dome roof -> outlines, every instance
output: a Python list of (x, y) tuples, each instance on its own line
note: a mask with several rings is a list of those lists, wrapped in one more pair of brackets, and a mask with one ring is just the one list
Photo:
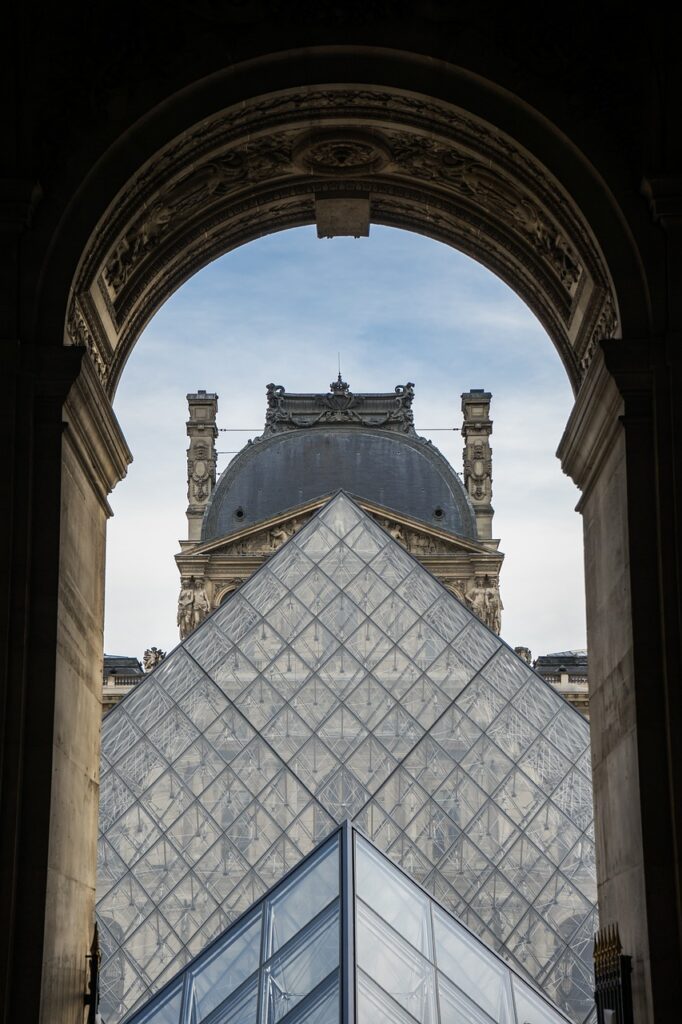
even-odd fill
[(310, 429), (294, 429), (268, 435), (249, 445), (233, 459), (218, 481), (203, 521), (202, 542), (220, 538), (298, 506), (342, 489), (354, 495), (462, 537), (476, 540), (475, 516), (462, 482), (442, 454), (430, 443), (415, 434), (357, 425), (320, 425)]

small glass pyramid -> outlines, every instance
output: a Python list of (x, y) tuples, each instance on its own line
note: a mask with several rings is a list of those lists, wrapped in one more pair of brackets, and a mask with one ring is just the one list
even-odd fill
[(98, 900), (103, 959), (101, 978), (103, 1020), (112, 1024), (143, 1002), (248, 909), (342, 821), (353, 818), (373, 842), (490, 947), (532, 980), (577, 1023), (593, 1009), (591, 943), (597, 921), (588, 723), (342, 492), (337, 495), (105, 718), (103, 725)]
[(127, 1020), (134, 1024), (339, 1024), (450, 1024), (570, 1024), (566, 1017), (540, 995), (350, 825), (347, 821), (190, 963), (153, 998)]

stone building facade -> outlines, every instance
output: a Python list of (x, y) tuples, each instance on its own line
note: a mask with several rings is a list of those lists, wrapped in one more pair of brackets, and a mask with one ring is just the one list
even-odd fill
[(499, 635), (502, 607), (498, 580), (503, 557), (493, 533), (490, 393), (479, 389), (462, 394), (463, 478), (458, 475), (432, 443), (416, 433), (413, 414), (414, 384), (397, 385), (392, 393), (354, 394), (340, 376), (325, 394), (294, 394), (275, 384), (268, 385), (264, 434), (246, 444), (216, 482), (218, 395), (201, 391), (188, 394), (187, 434), (188, 530), (176, 560), (181, 578), (177, 623), (182, 640), (309, 520), (337, 489), (354, 494), (360, 506)]

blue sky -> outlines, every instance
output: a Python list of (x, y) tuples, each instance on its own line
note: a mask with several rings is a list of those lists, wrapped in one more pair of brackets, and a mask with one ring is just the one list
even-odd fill
[[(144, 331), (124, 370), (114, 407), (135, 458), (127, 477), (110, 496), (115, 515), (108, 526), (105, 648), (108, 653), (140, 655), (152, 644), (170, 650), (178, 641), (175, 621), (179, 578), (173, 557), (186, 533), (186, 393), (201, 388), (218, 393), (220, 427), (262, 429), (265, 412), (265, 385), (271, 381), (297, 391), (325, 391), (336, 374), (339, 352), (343, 376), (354, 391), (392, 390), (397, 383), (416, 382), (414, 409), (417, 431), (430, 438), (461, 473), (461, 439), (458, 432), (429, 433), (428, 428), (461, 426), (460, 392), (479, 386), (492, 392), (494, 534), (506, 556), (501, 578), (504, 640), (531, 647), (534, 654), (585, 646), (582, 529), (575, 507), (580, 493), (563, 473), (554, 454), (572, 405), (571, 389), (557, 353), (542, 328), (523, 302), (494, 275), (454, 249), (414, 234), (373, 226), (370, 239), (316, 239), (314, 226), (265, 237), (225, 255), (192, 278), (169, 299)], [(241, 448), (250, 433), (220, 434), (220, 450)], [(233, 456), (221, 455), (219, 473)]]

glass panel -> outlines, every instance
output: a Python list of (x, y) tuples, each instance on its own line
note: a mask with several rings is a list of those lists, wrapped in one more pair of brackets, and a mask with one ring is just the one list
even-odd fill
[(113, 823), (135, 800), (135, 795), (128, 786), (119, 777), (114, 770), (110, 770), (102, 780), (100, 784), (100, 819), (101, 827), (106, 831)]
[(351, 772), (342, 767), (333, 777), (320, 788), (318, 795), (320, 801), (336, 819), (339, 823), (355, 816), (369, 798), (369, 794)]
[(432, 958), (429, 899), (396, 870), (391, 868), (390, 864), (365, 841), (356, 836), (355, 849), (356, 892), (374, 911), (394, 928), (417, 949), (427, 957)]
[[(490, 1024), (490, 1017), (443, 975), (439, 972), (437, 976), (440, 1010), (442, 1024)], [(518, 1024), (527, 1024), (523, 1020)]]
[(367, 735), (367, 731), (361, 723), (342, 703), (327, 719), (317, 732), (332, 752), (341, 762), (345, 762), (347, 758)]
[(102, 743), (102, 754), (110, 764), (114, 763), (135, 744), (142, 734), (122, 708), (118, 713), (115, 728), (110, 726), (105, 730), (103, 726)]
[(531, 723), (511, 706), (507, 706), (497, 718), (489, 729), (489, 733), (498, 745), (510, 756), (517, 760), (522, 753), (526, 750), (537, 736), (537, 731)]
[(369, 978), (362, 971), (358, 971), (357, 986), (357, 1003), (356, 1008), (357, 1024), (414, 1024), (414, 1018), (404, 1010)]
[(436, 962), (439, 969), (463, 992), (499, 1024), (514, 1024), (509, 972), (500, 961), (438, 908), (434, 906), (433, 915)]
[(200, 737), (197, 741), (191, 744), (174, 763), (174, 769), (177, 775), (194, 795), (199, 795), (220, 773), (226, 765), (212, 746), (204, 739)]
[(240, 927), (236, 933), (229, 932), (224, 941), (219, 941), (197, 967), (192, 971), (194, 1000), (198, 1021), (202, 1020), (216, 1007), (221, 1003), (258, 969), (260, 956), (262, 914), (260, 910), (253, 918)]
[(365, 725), (370, 729), (395, 706), (395, 700), (374, 678), (371, 674), (367, 674), (354, 690), (344, 696), (344, 702)]
[(547, 740), (541, 735), (524, 754), (519, 760), (519, 765), (526, 774), (546, 793), (551, 793), (568, 771), (571, 763)]
[(439, 744), (455, 761), (460, 762), (481, 735), (481, 729), (458, 708), (453, 706), (432, 726), (429, 733)]
[(364, 904), (357, 902), (356, 907), (356, 954), (358, 966), (362, 969), (421, 1024), (437, 1024), (434, 969), (432, 965), (404, 941)]
[(518, 977), (513, 976), (512, 981), (517, 1018), (520, 1024), (565, 1024), (565, 1018), (550, 1004)]
[(290, 1016), (286, 1018), (286, 1024), (310, 1024), (338, 1024), (340, 1012), (340, 997), (338, 979), (330, 989), (326, 985), (318, 997), (314, 996), (298, 1013), (295, 1009)]
[(182, 984), (165, 994), (160, 1003), (156, 1002), (150, 1010), (143, 1012), (135, 1018), (135, 1024), (179, 1024), (182, 1004)]
[(227, 701), (220, 689), (205, 676), (179, 701), (179, 706), (192, 723), (199, 729), (203, 731), (227, 707)]
[(294, 942), (277, 954), (265, 968), (265, 990), (264, 994), (268, 1024), (273, 1024), (281, 1019), (339, 965), (339, 914), (338, 909), (306, 931)]
[(457, 768), (435, 792), (434, 797), (435, 802), (442, 807), (458, 826), (463, 829), (471, 820), (486, 801), (487, 796), (462, 769)]
[(259, 796), (259, 801), (279, 825), (284, 829), (306, 807), (310, 799), (310, 794), (289, 771), (284, 770), (278, 774)]
[(254, 978), (235, 994), (227, 999), (212, 1019), (212, 1024), (255, 1024), (257, 1016), (258, 998), (258, 978)]
[(160, 905), (160, 910), (185, 945), (218, 907), (216, 902), (198, 877), (190, 871)]
[(220, 905), (248, 872), (249, 865), (226, 836), (222, 836), (196, 864), (193, 871)]
[(347, 763), (354, 775), (370, 792), (374, 792), (394, 769), (398, 765), (396, 761), (380, 743), (370, 735), (350, 757)]
[(361, 521), (362, 515), (354, 504), (346, 498), (344, 494), (339, 494), (337, 498), (326, 507), (320, 514), (319, 519), (336, 533), (338, 537), (343, 537)]
[(259, 877), (267, 887), (273, 886), (301, 860), (301, 852), (285, 835), (276, 840), (267, 852), (256, 864), (255, 870)]
[(130, 956), (137, 965), (141, 975), (151, 984), (181, 949), (182, 944), (170, 926), (158, 911), (154, 911), (127, 941), (126, 945)]
[(554, 803), (574, 822), (582, 829), (586, 828), (592, 820), (592, 788), (591, 781), (587, 780), (582, 773), (573, 768), (556, 789), (552, 797)]
[(267, 919), (266, 958), (273, 954), (339, 895), (339, 845), (337, 839), (331, 846), (322, 851), (322, 855), (293, 876), (268, 904)]
[(198, 731), (178, 708), (174, 709), (151, 729), (148, 734), (151, 741), (154, 745), (164, 756), (170, 762), (174, 761), (182, 752), (198, 735)]
[(502, 646), (483, 669), (482, 673), (485, 678), (494, 685), (498, 692), (510, 700), (516, 695), (526, 681), (534, 675), (531, 669), (523, 660), (519, 658), (506, 646)]

